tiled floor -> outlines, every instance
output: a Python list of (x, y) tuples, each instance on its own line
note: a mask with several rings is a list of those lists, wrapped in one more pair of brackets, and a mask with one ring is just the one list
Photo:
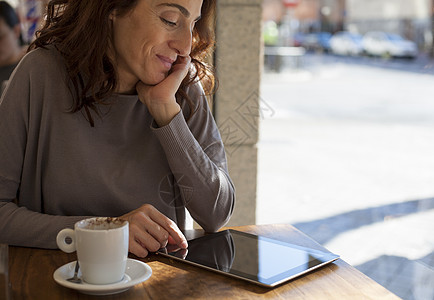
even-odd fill
[[(404, 245), (404, 249), (391, 249), (397, 252), (403, 251), (408, 253), (394, 255), (380, 254), (391, 252), (381, 243), (394, 244), (391, 248), (403, 246), (399, 240), (402, 236), (391, 237), (388, 231), (378, 231), (374, 234), (360, 234), (354, 229), (366, 226), (372, 222), (383, 227), (390, 216), (398, 223), (400, 218), (408, 214), (418, 213), (407, 202), (402, 205), (393, 205), (394, 208), (374, 208), (371, 212), (367, 209), (311, 222), (293, 224), (298, 228), (334, 252), (341, 253), (347, 262), (367, 261), (361, 264), (353, 263), (356, 268), (404, 299), (434, 299), (434, 252), (417, 259), (408, 259), (406, 255), (410, 256), (409, 245)], [(339, 235), (348, 230), (348, 235), (353, 235), (354, 243), (337, 243), (328, 245), (328, 241)], [(434, 198), (421, 200), (427, 204), (426, 209), (431, 210), (430, 217), (434, 220), (434, 213), (431, 213), (434, 208)], [(393, 226), (393, 230), (399, 230), (399, 226)], [(365, 246), (374, 240), (373, 246)], [(372, 259), (373, 253), (379, 255)], [(415, 200), (412, 204), (419, 202)], [(361, 242), (365, 245), (360, 246)]]
[(423, 62), (398, 62), (388, 69), (390, 62), (382, 62), (379, 68), (351, 59), (320, 58), (307, 55), (302, 69), (295, 70), (287, 67), (281, 74), (264, 73), (260, 99), (274, 112), (265, 114), (261, 124), (259, 150), (257, 218), (258, 224), (275, 223), (291, 223), (401, 298), (408, 300), (434, 300), (434, 100), (434, 71), (423, 69)]
[[(434, 288), (433, 284), (434, 280), (434, 268), (422, 262), (423, 258), (419, 260), (410, 260), (404, 257), (400, 257), (383, 255), (374, 260), (368, 262), (358, 266), (356, 266), (359, 270), (404, 299), (434, 299)], [(434, 257), (434, 253), (430, 253), (427, 257), (431, 257), (431, 261)]]

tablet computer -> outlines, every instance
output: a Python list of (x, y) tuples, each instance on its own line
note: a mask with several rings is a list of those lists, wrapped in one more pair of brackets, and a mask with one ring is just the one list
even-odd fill
[(188, 249), (181, 249), (171, 250), (167, 248), (160, 249), (157, 253), (224, 274), (235, 277), (264, 286), (273, 287), (339, 259), (338, 255), (331, 253), (300, 246), (265, 237), (230, 229), (207, 235), (189, 241)]

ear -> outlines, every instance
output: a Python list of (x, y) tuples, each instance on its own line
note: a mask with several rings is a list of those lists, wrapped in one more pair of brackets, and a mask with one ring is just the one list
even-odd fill
[(111, 21), (115, 20), (117, 12), (116, 8), (115, 10), (112, 11), (109, 16), (109, 20)]
[(21, 26), (19, 23), (17, 24), (13, 27), (13, 31), (16, 38), (18, 39), (20, 37), (21, 31)]

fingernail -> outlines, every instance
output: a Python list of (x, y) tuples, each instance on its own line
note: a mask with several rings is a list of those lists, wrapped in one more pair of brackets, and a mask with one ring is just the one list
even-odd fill
[(187, 241), (183, 241), (180, 246), (182, 246), (180, 247), (184, 249), (188, 248), (188, 244)]

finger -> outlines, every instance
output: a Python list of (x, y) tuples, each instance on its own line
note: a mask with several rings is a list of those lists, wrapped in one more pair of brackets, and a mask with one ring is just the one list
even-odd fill
[(190, 67), (191, 57), (179, 57), (175, 63), (170, 71), (169, 75), (161, 82), (156, 86), (147, 85), (140, 81), (136, 84), (136, 89), (139, 95), (145, 95), (144, 99), (145, 98), (150, 96), (151, 98), (155, 95), (151, 95), (155, 87), (159, 87), (160, 92), (162, 92), (162, 98), (173, 96), (179, 88), (182, 82), (188, 73)]
[(161, 243), (153, 236), (147, 232), (141, 231), (142, 232), (138, 232), (135, 236), (135, 239), (144, 247), (150, 252), (155, 252), (161, 248)]
[(133, 238), (130, 237), (129, 242), (129, 252), (137, 256), (142, 258), (146, 257), (149, 253), (146, 249)]
[(164, 247), (166, 246), (168, 242), (169, 234), (165, 229), (158, 224), (151, 220), (152, 224), (148, 224), (146, 227), (146, 231), (158, 242), (160, 248)]
[(165, 230), (146, 215), (142, 213), (138, 219), (139, 220), (130, 227), (130, 234), (150, 252), (154, 252), (161, 248), (166, 246), (169, 234), (166, 230)]
[[(171, 74), (175, 72), (188, 72), (188, 70), (190, 66), (191, 61), (191, 57), (187, 56), (179, 56), (176, 61), (173, 65), (171, 70), (169, 73)], [(184, 76), (185, 77), (186, 73)]]
[(185, 237), (181, 231), (175, 223), (169, 219), (170, 222), (169, 222), (165, 228), (168, 232), (169, 233), (168, 244), (175, 244), (179, 246), (180, 248), (185, 249), (189, 246)]
[(186, 249), (181, 249), (179, 252), (179, 257), (183, 259), (185, 259), (188, 253), (188, 250)]
[(190, 67), (191, 59), (190, 57), (178, 57), (177, 61), (176, 61), (171, 70), (169, 75), (168, 76), (165, 80), (161, 82), (162, 85), (168, 88), (174, 89), (176, 91), (188, 73)]
[[(174, 252), (180, 251), (181, 249), (178, 245), (174, 244), (168, 244), (166, 248), (165, 248), (169, 253)], [(183, 248), (182, 250), (184, 250)]]
[(177, 243), (169, 234), (168, 243), (170, 245), (177, 245)]
[(168, 239), (170, 244), (176, 244), (180, 246), (180, 247), (184, 249), (188, 247), (188, 244), (186, 239), (179, 228), (178, 227), (175, 222), (168, 218), (157, 210), (155, 209), (150, 215), (150, 216), (155, 222), (159, 224), (167, 231), (169, 235)]
[(156, 85), (147, 85), (140, 81), (136, 85), (136, 89), (139, 96), (140, 101), (147, 105), (150, 110), (152, 106), (150, 102), (156, 102), (161, 104), (165, 103), (169, 104), (173, 104), (173, 102), (176, 102), (175, 95), (179, 88), (182, 82), (188, 73), (190, 67), (191, 59), (188, 55), (188, 57), (179, 57), (173, 66), (169, 74), (163, 81)]

